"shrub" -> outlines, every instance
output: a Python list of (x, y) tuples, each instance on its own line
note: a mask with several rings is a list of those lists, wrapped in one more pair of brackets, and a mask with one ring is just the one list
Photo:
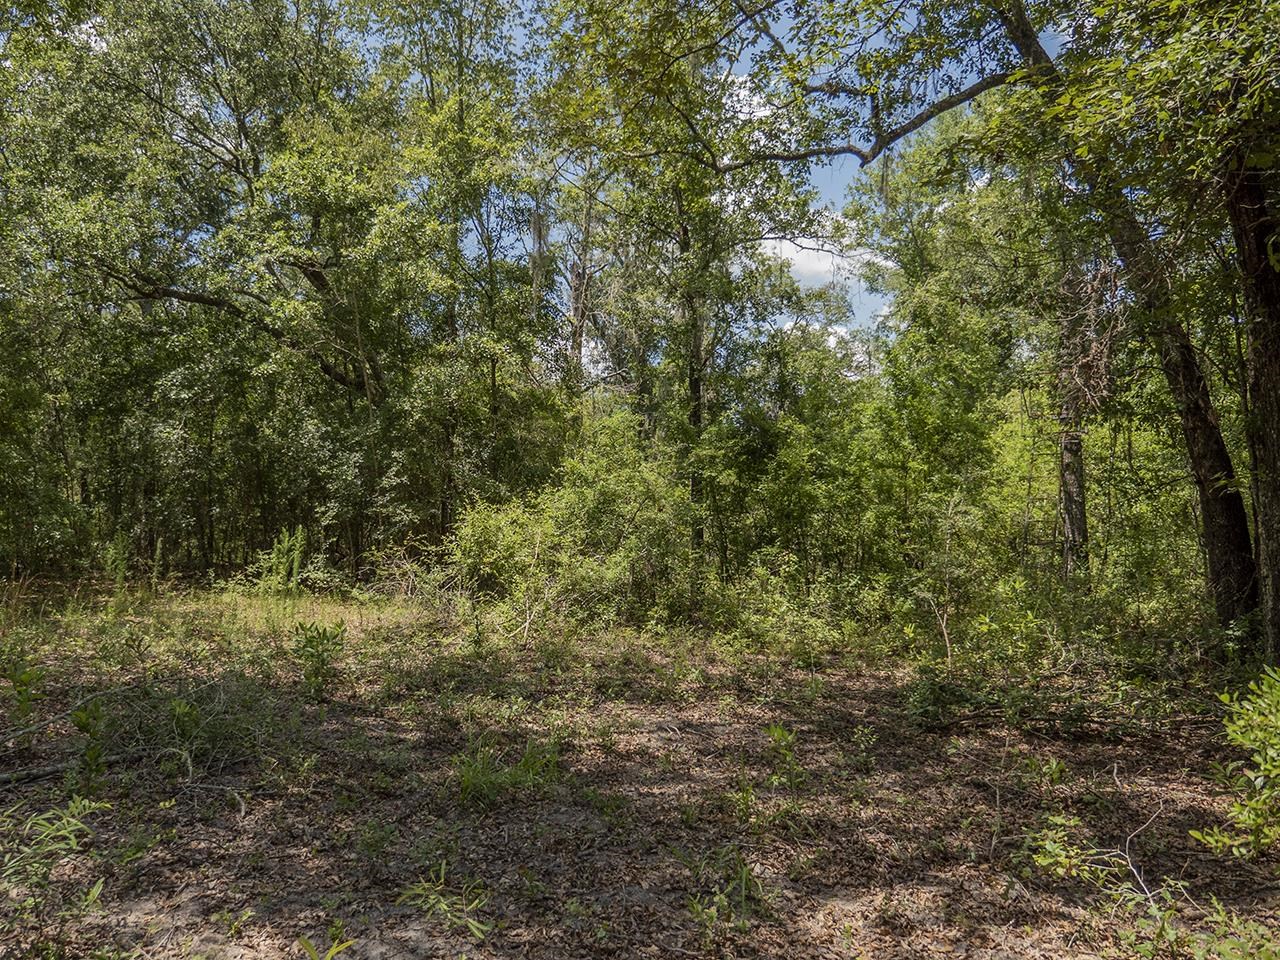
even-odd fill
[(1193, 831), (1193, 835), (1216, 851), (1247, 857), (1256, 855), (1280, 840), (1280, 671), (1268, 667), (1260, 678), (1250, 684), (1247, 695), (1222, 694), (1229, 711), (1225, 725), (1228, 741), (1250, 753), (1249, 761), (1231, 763), (1224, 768), (1237, 789), (1237, 797), (1229, 812), (1230, 828), (1215, 827), (1205, 831)]
[(687, 606), (691, 593), (690, 508), (686, 487), (677, 479), (673, 461), (642, 438), (638, 418), (618, 414), (595, 425), (579, 455), (566, 464), (561, 484), (532, 499), (496, 507), (480, 504), (467, 513), (458, 529), (453, 557), (466, 582), (487, 595), (514, 603), (527, 621), (538, 607), (571, 606), (580, 616), (605, 620), (621, 618), (643, 623), (655, 608), (675, 613)]

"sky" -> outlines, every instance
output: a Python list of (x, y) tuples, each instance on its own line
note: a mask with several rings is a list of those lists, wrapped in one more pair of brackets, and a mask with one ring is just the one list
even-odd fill
[[(820, 250), (807, 249), (789, 241), (772, 241), (767, 246), (770, 252), (790, 260), (792, 273), (802, 284), (817, 285), (838, 281), (846, 287), (854, 315), (854, 325), (858, 327), (872, 327), (887, 304), (887, 299), (866, 289), (858, 275), (858, 258), (856, 254), (846, 257)], [(820, 202), (838, 213), (844, 207), (850, 183), (859, 175), (859, 165), (853, 158), (837, 158), (830, 163), (813, 167), (809, 179), (820, 195)]]

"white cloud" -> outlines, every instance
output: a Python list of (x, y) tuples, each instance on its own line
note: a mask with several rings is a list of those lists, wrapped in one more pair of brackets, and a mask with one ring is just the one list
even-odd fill
[(789, 261), (793, 276), (801, 283), (817, 285), (840, 281), (847, 274), (849, 258), (840, 252), (808, 247), (789, 239), (771, 239), (764, 242), (765, 253)]
[(808, 285), (820, 285), (834, 282), (848, 285), (858, 279), (861, 266), (868, 263), (885, 263), (881, 257), (867, 250), (844, 251), (810, 242), (799, 242), (789, 239), (771, 239), (764, 242), (763, 247), (767, 254), (789, 261), (792, 274), (800, 283)]

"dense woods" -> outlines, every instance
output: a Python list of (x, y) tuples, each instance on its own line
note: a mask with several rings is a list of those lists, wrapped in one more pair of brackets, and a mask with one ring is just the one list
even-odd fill
[[(849, 956), (1279, 956), (1272, 847), (1280, 828), (1280, 404), (1280, 5), (1273, 0), (762, 0), (65, 0), (19, 0), (0, 24), (0, 704), (0, 847), (10, 919), (0, 918), (2, 956), (248, 956)], [(239, 858), (196, 912), (171, 900), (204, 860), (182, 838), (214, 834)], [(927, 825), (937, 849), (856, 838), (899, 836), (912, 794), (967, 818)], [(976, 920), (928, 919), (891, 903), (922, 903), (918, 867)], [(327, 879), (321, 887), (255, 861), (279, 843)], [(876, 863), (877, 921), (847, 890)], [(634, 756), (661, 759), (660, 781), (618, 779)], [(525, 860), (560, 827), (566, 838), (542, 873)], [(610, 861), (651, 878), (634, 904)], [(955, 872), (978, 862), (995, 902)], [(171, 926), (159, 943), (140, 932), (148, 910)], [(318, 817), (338, 824), (323, 841), (296, 825)], [(272, 901), (271, 882), (311, 901)], [(998, 930), (1026, 930), (1011, 954)]]

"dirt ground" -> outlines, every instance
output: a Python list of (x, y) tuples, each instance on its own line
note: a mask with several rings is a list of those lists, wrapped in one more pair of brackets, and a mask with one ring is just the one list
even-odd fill
[[(0, 957), (35, 956), (40, 939), (75, 957), (269, 958), (302, 956), (301, 936), (323, 957), (331, 944), (348, 942), (346, 958), (516, 957), (1050, 958), (1136, 955), (1152, 934), (1109, 888), (1178, 892), (1163, 904), (1174, 928), (1211, 924), (1213, 898), (1255, 927), (1280, 930), (1280, 895), (1272, 864), (1240, 864), (1211, 855), (1188, 832), (1221, 821), (1227, 802), (1207, 772), (1224, 753), (1213, 718), (1180, 715), (1114, 724), (1085, 711), (1072, 722), (1008, 722), (986, 709), (957, 710), (945, 720), (922, 721), (910, 671), (847, 665), (805, 670), (743, 658), (730, 669), (629, 644), (583, 655), (519, 645), (489, 650), (367, 627), (353, 630), (319, 696), (304, 697), (284, 643), (261, 638), (256, 658), (231, 648), (230, 629), (186, 625), (183, 642), (154, 654), (154, 635), (176, 629), (174, 621), (136, 621), (117, 646), (84, 642), (95, 627), (76, 627), (72, 669), (45, 646), (50, 689), (35, 714), (50, 721), (32, 740), (0, 742), (0, 808), (46, 809), (65, 802), (78, 766), (36, 780), (23, 775), (75, 754), (83, 734), (62, 713), (87, 691), (105, 691), (112, 753), (93, 788), (110, 807), (87, 818), (93, 837), (53, 871), (56, 888), (104, 882), (97, 906), (58, 917), (22, 918)], [(178, 730), (193, 711), (201, 722), (178, 748), (143, 739), (125, 715), (132, 696), (140, 715)], [(1067, 837), (1062, 878), (1035, 858)], [(1089, 863), (1109, 865), (1093, 883)], [(109, 663), (89, 647), (115, 649)]]

